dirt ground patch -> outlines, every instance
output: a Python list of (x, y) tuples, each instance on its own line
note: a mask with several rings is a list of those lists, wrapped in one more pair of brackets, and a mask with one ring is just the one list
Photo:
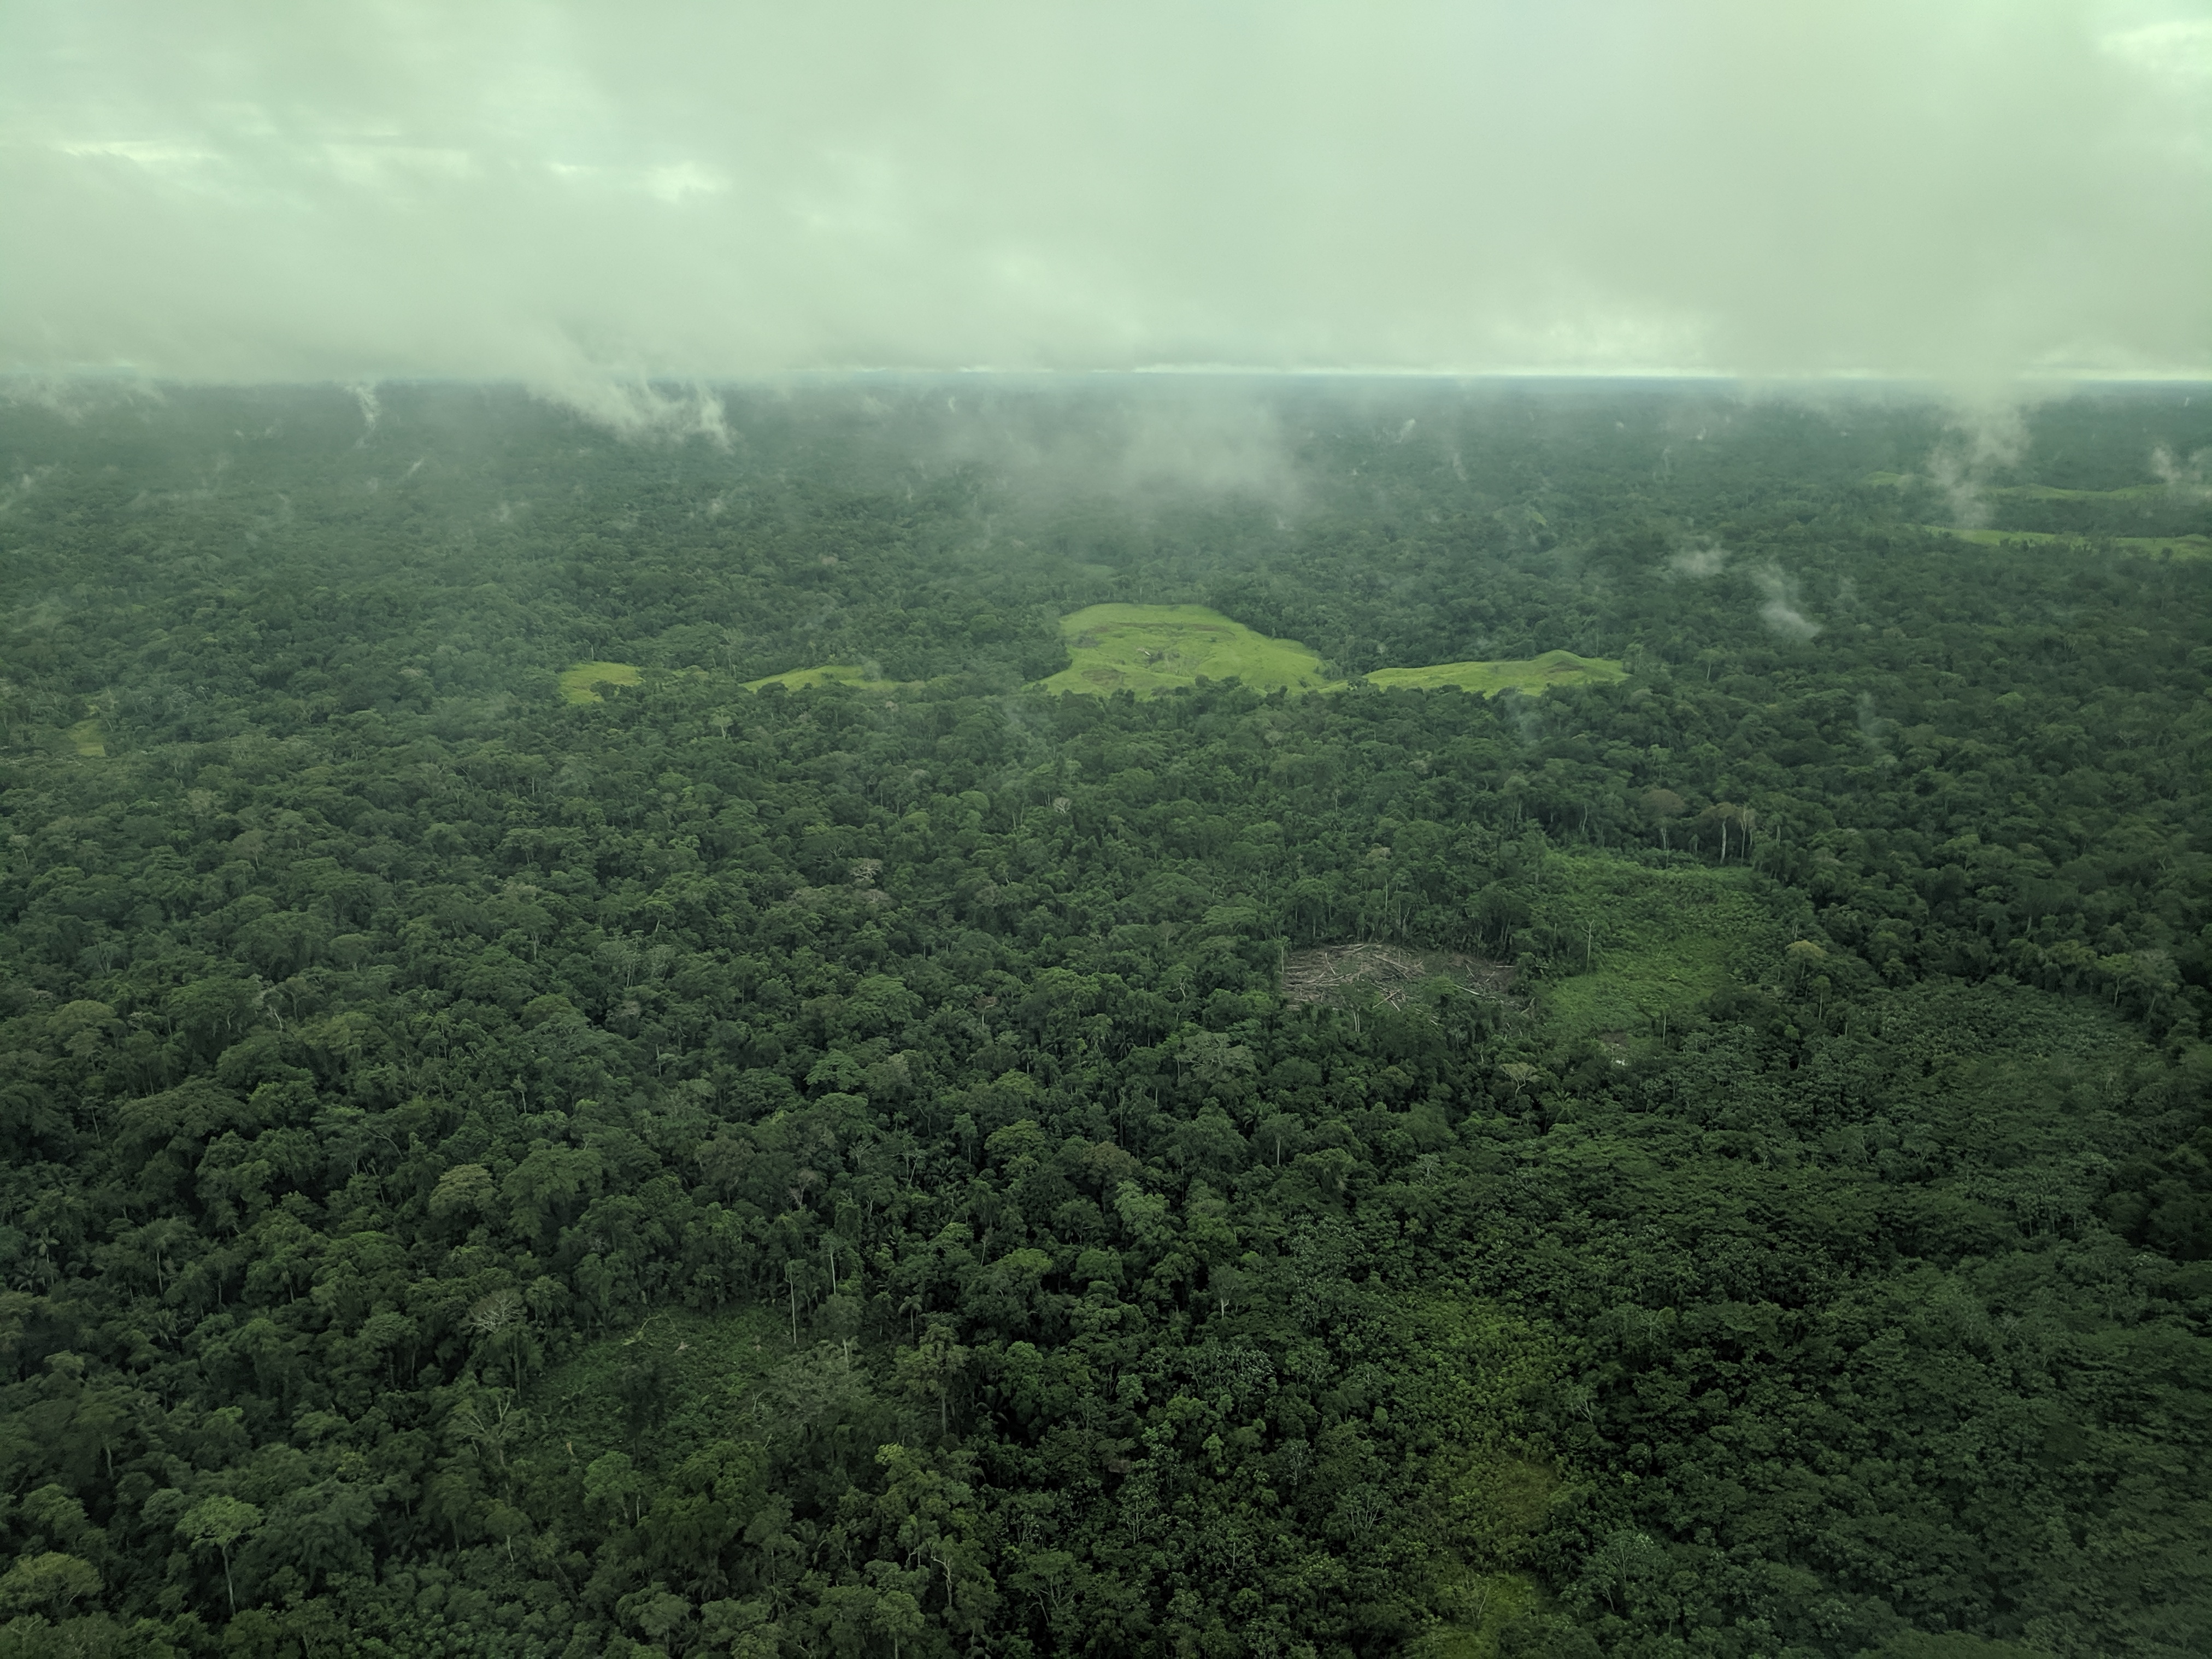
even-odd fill
[(1516, 1012), (1527, 1012), (1528, 1003), (1513, 993), (1515, 970), (1509, 965), (1462, 953), (1427, 951), (1378, 941), (1307, 948), (1289, 953), (1283, 964), (1284, 994), (1292, 1004), (1321, 1001), (1342, 1003), (1363, 986), (1393, 1008), (1401, 1006), (1425, 983), (1439, 978), (1449, 981), (1470, 997)]

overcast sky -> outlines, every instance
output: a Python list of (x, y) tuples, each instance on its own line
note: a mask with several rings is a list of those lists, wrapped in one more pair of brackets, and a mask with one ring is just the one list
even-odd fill
[(645, 374), (720, 377), (851, 368), (1710, 370), (1768, 376), (1867, 372), (1981, 382), (2054, 368), (2179, 374), (2212, 369), (2212, 4), (2018, 0), (1524, 0), (1316, 5), (884, 0), (883, 3), (580, 3), (0, 0), (0, 367), (42, 374), (96, 367), (218, 380), (501, 376), (576, 396)]

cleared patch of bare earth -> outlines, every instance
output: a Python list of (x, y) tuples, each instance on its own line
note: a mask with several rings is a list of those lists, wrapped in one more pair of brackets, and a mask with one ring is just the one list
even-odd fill
[(1284, 960), (1282, 980), (1285, 995), (1293, 1004), (1322, 1001), (1342, 1005), (1370, 994), (1395, 1008), (1441, 980), (1470, 998), (1516, 1014), (1527, 1014), (1532, 1005), (1513, 993), (1515, 969), (1510, 965), (1462, 953), (1429, 951), (1381, 942), (1363, 942), (1310, 948), (1290, 952)]

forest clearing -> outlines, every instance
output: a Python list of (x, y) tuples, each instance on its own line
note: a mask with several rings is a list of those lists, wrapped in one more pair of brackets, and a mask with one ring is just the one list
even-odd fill
[(792, 670), (743, 683), (745, 690), (758, 692), (774, 684), (793, 692), (830, 684), (864, 687), (886, 687), (897, 684), (885, 679), (873, 665), (833, 664)]
[[(1087, 607), (1060, 619), (1071, 660), (1066, 667), (1036, 684), (1047, 692), (1105, 695), (1125, 690), (1144, 698), (1193, 687), (1201, 679), (1237, 682), (1261, 693), (1280, 690), (1291, 696), (1344, 691), (1352, 682), (1329, 678), (1320, 656), (1298, 641), (1269, 637), (1206, 606), (1109, 603)], [(1358, 678), (1379, 688), (1427, 690), (1454, 688), (1487, 697), (1511, 689), (1531, 696), (1568, 684), (1609, 683), (1628, 678), (1622, 663), (1554, 649), (1529, 659), (1461, 661), (1428, 666), (1381, 669)], [(743, 683), (753, 692), (776, 684), (793, 692), (828, 685), (894, 686), (874, 665), (833, 664), (796, 669)]]
[(1235, 680), (1261, 692), (1280, 689), (1293, 695), (1328, 689), (1320, 657), (1299, 641), (1269, 638), (1206, 606), (1115, 604), (1091, 605), (1062, 618), (1060, 626), (1072, 658), (1069, 666), (1042, 683), (1047, 691), (1105, 695), (1125, 690), (1144, 696), (1191, 686), (1200, 679)]
[(634, 665), (608, 661), (593, 661), (577, 664), (558, 674), (558, 685), (562, 700), (575, 704), (596, 703), (603, 701), (598, 688), (602, 685), (632, 686), (641, 684), (642, 671)]
[(1582, 657), (1570, 652), (1554, 649), (1533, 659), (1516, 660), (1475, 660), (1419, 667), (1381, 669), (1363, 677), (1370, 684), (1387, 688), (1402, 687), (1423, 690), (1455, 688), (1484, 696), (1492, 696), (1510, 689), (1533, 695), (1565, 684), (1607, 683), (1627, 678), (1627, 670), (1618, 661)]
[(1285, 997), (1291, 1005), (1322, 1001), (1341, 1006), (1357, 1006), (1364, 995), (1393, 1009), (1419, 1003), (1424, 996), (1466, 996), (1509, 1012), (1527, 1013), (1530, 1005), (1511, 994), (1514, 978), (1512, 965), (1458, 952), (1421, 951), (1401, 945), (1370, 940), (1301, 949), (1286, 954), (1281, 977)]

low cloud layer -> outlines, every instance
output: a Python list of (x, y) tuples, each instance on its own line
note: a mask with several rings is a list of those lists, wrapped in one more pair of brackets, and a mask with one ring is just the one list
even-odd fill
[(2212, 7), (2008, 0), (1779, 7), (1758, 0), (1564, 0), (1553, 4), (891, 5), (386, 3), (351, 7), (0, 2), (0, 368), (40, 374), (97, 368), (230, 380), (480, 375), (521, 380), (617, 424), (712, 428), (713, 404), (649, 383), (870, 367), (1076, 369), (1164, 365), (1436, 372), (1707, 370), (1766, 377), (1875, 372), (1996, 389), (2026, 374), (2212, 370)]

